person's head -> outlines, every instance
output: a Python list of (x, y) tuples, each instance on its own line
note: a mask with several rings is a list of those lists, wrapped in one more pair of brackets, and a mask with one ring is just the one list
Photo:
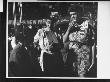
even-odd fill
[(53, 11), (55, 12), (51, 12), (50, 17), (52, 20), (53, 18), (56, 19), (59, 17), (59, 13), (56, 11), (57, 12)]
[(47, 19), (46, 22), (46, 26), (49, 27), (51, 26), (51, 20)]
[(17, 42), (19, 42), (23, 43), (25, 39), (25, 38), (23, 34), (23, 25), (19, 25), (15, 27), (15, 37)]
[(69, 8), (68, 10), (69, 14), (74, 21), (75, 21), (79, 18), (82, 17), (83, 13), (83, 9), (80, 5), (76, 4), (72, 4)]
[(46, 24), (46, 28), (49, 29), (50, 29), (51, 25), (51, 20), (47, 19), (45, 23)]
[(77, 12), (70, 12), (71, 19), (75, 21), (76, 21), (78, 16)]
[(92, 20), (92, 14), (93, 13), (89, 12), (87, 14), (90, 20), (91, 18)]

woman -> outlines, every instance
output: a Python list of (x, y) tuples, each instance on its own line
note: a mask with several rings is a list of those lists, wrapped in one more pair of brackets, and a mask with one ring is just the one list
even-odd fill
[(59, 62), (60, 60), (59, 55), (60, 57), (60, 52), (58, 48), (58, 41), (55, 34), (54, 33), (51, 29), (51, 21), (47, 19), (46, 22), (46, 27), (45, 27), (41, 29), (39, 29), (34, 38), (34, 44), (37, 44), (37, 42), (40, 47), (41, 51), (41, 53), (39, 58), (39, 62), (41, 67), (42, 73), (43, 71), (45, 75), (46, 73), (46, 76), (56, 76), (61, 74), (58, 74), (62, 71), (59, 71), (60, 69), (61, 64)]
[[(79, 12), (77, 12), (77, 7), (76, 9), (72, 9), (72, 12), (70, 12), (71, 17), (70, 20), (69, 26), (66, 32), (63, 37), (63, 41), (65, 50), (69, 51), (68, 52), (67, 61), (67, 68), (71, 68), (67, 70), (71, 71), (69, 73), (73, 72), (72, 73), (72, 75), (79, 76), (81, 77), (85, 75), (90, 65), (90, 61), (91, 45), (93, 45), (92, 36), (93, 38), (93, 36), (90, 28), (88, 24), (88, 21), (81, 18), (77, 18), (80, 17)], [(91, 42), (92, 44), (90, 44), (90, 40)], [(71, 7), (74, 8), (76, 7)]]

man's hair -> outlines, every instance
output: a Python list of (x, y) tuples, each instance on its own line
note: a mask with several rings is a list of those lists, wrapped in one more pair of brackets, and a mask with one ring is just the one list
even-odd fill
[(76, 4), (72, 4), (68, 9), (68, 13), (72, 12), (76, 12), (78, 14), (83, 15), (83, 9), (80, 5)]

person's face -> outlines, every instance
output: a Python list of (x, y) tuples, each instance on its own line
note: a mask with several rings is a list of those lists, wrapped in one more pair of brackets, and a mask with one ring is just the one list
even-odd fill
[(49, 28), (50, 28), (51, 22), (52, 21), (48, 20), (46, 22), (46, 27)]
[(58, 12), (51, 12), (51, 13), (50, 17), (53, 18), (57, 19), (59, 17)]
[(70, 12), (71, 20), (72, 18), (74, 22), (75, 21), (77, 20), (77, 13), (75, 12)]

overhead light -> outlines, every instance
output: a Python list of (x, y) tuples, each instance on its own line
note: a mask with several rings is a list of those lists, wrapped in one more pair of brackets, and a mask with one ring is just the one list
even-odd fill
[(77, 13), (75, 12), (70, 12), (70, 15), (75, 14)]
[(59, 13), (57, 12), (51, 12), (51, 15), (55, 15)]

